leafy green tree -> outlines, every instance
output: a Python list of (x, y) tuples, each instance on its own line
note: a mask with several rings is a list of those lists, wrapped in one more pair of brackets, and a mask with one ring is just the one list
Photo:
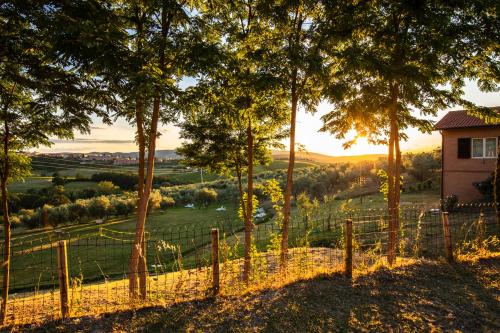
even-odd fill
[(440, 157), (435, 154), (431, 152), (422, 152), (420, 153), (409, 153), (403, 156), (403, 164), (409, 174), (419, 181), (422, 182), (430, 178), (437, 173), (435, 172), (440, 169), (441, 165)]
[(272, 57), (274, 71), (279, 78), (282, 86), (286, 92), (289, 108), (288, 112), (290, 121), (289, 136), (289, 159), (284, 196), (284, 203), (281, 254), (282, 265), (286, 264), (290, 218), (291, 214), (296, 143), (295, 137), (297, 113), (300, 107), (309, 112), (314, 112), (321, 98), (322, 87), (325, 80), (324, 72), (326, 68), (325, 58), (322, 49), (326, 40), (323, 22), (328, 19), (327, 12), (336, 17), (332, 20), (336, 25), (330, 29), (343, 25), (342, 30), (348, 30), (344, 13), (339, 8), (345, 9), (341, 2), (335, 2), (308, 0), (298, 1), (262, 1), (261, 10), (264, 14), (266, 26), (272, 27), (269, 39), (275, 46)]
[(91, 121), (90, 114), (97, 112), (101, 114), (96, 96), (100, 95), (98, 84), (92, 75), (84, 75), (61, 55), (54, 46), (55, 42), (53, 31), (67, 29), (67, 23), (63, 26), (56, 26), (48, 9), (43, 3), (11, 0), (3, 3), (0, 7), (0, 88), (0, 135), (1, 139), (0, 170), (0, 184), (2, 195), (2, 205), (4, 232), (2, 302), (0, 310), (0, 323), (5, 323), (10, 274), (10, 225), (7, 201), (7, 183), (29, 173), (29, 159), (20, 152), (43, 145), (50, 145), (49, 137), (72, 138), (74, 129), (88, 133)]
[[(189, 140), (179, 151), (186, 157), (186, 163), (199, 167), (204, 167), (213, 172), (222, 173), (233, 173), (237, 176), (240, 195), (240, 209), (245, 226), (244, 282), (248, 282), (250, 274), (254, 200), (244, 200), (254, 197), (254, 166), (269, 159), (269, 147), (282, 137), (280, 130), (287, 118), (285, 110), (286, 105), (285, 94), (276, 76), (272, 74), (271, 50), (274, 46), (269, 41), (270, 33), (269, 26), (264, 24), (263, 1), (239, 1), (218, 1), (216, 6), (211, 7), (202, 13), (206, 34), (215, 40), (218, 47), (214, 57), (217, 61), (202, 70), (202, 75), (197, 85), (187, 92), (197, 97), (190, 99), (196, 102), (187, 104), (186, 120), (182, 126), (181, 136)], [(246, 192), (243, 186), (243, 176), (246, 176)]]
[(352, 16), (357, 27), (349, 41), (342, 49), (326, 50), (333, 61), (340, 65), (330, 72), (329, 88), (324, 91), (335, 108), (323, 117), (324, 125), (323, 130), (330, 132), (340, 139), (345, 139), (352, 129), (357, 132), (354, 140), (346, 141), (346, 146), (353, 144), (358, 136), (366, 136), (370, 143), (388, 144), (387, 197), (389, 216), (389, 236), (388, 255), (389, 263), (393, 263), (397, 246), (397, 233), (399, 221), (401, 158), (400, 141), (408, 138), (404, 132), (409, 127), (415, 127), (424, 132), (432, 131), (432, 123), (421, 116), (435, 116), (438, 110), (460, 104), (472, 109), (477, 109), (474, 105), (462, 98), (464, 81), (462, 67), (473, 47), (466, 37), (471, 30), (480, 29), (473, 20), (467, 21), (459, 14), (465, 3), (394, 1), (373, 2)]

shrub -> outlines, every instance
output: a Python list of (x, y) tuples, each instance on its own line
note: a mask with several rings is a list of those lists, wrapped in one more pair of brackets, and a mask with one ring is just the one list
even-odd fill
[(98, 190), (101, 195), (107, 195), (111, 194), (116, 193), (119, 188), (119, 187), (114, 185), (113, 182), (109, 181), (102, 181), (98, 183)]
[(50, 225), (51, 223), (54, 227), (60, 224), (67, 223), (69, 220), (69, 214), (67, 205), (60, 205), (62, 206), (53, 207), (49, 209), (48, 210), (48, 214)]
[(21, 225), (21, 221), (20, 217), (14, 215), (10, 215), (12, 216), (9, 216), (9, 220), (11, 225), (11, 228), (16, 228), (20, 226)]
[(20, 213), (19, 214), (20, 222), (28, 228), (32, 229), (40, 226), (41, 224), (41, 220), (39, 211), (35, 212), (34, 210), (30, 209), (23, 209), (18, 212)]
[(109, 213), (110, 208), (111, 206), (110, 201), (107, 197), (103, 196), (99, 196), (94, 198), (90, 200), (88, 207), (89, 215), (94, 218), (102, 218), (106, 217)]
[(458, 202), (458, 198), (457, 196), (453, 194), (446, 197), (442, 202), (442, 210), (446, 212), (454, 212), (457, 204)]
[(88, 206), (86, 201), (82, 200), (77, 200), (76, 202), (68, 205), (68, 216), (69, 222), (71, 222), (76, 221), (81, 222), (87, 218), (89, 214), (87, 206)]
[(65, 182), (64, 178), (63, 178), (59, 176), (54, 176), (52, 179), (52, 183), (56, 186), (62, 186), (66, 183)]
[(161, 209), (165, 210), (166, 209), (173, 207), (174, 207), (176, 202), (175, 201), (172, 197), (168, 196), (164, 196), (161, 201), (160, 204)]
[(160, 191), (158, 190), (153, 190), (150, 195), (148, 205), (148, 211), (150, 211), (159, 208), (162, 200), (162, 196)]
[(211, 203), (216, 201), (218, 196), (217, 192), (215, 190), (206, 188), (202, 188), (202, 189), (196, 191), (194, 197), (195, 202), (198, 204), (203, 205), (207, 205)]
[(132, 213), (135, 209), (136, 208), (135, 201), (130, 199), (113, 199), (111, 203), (114, 208), (114, 211), (116, 215), (121, 216), (127, 216)]

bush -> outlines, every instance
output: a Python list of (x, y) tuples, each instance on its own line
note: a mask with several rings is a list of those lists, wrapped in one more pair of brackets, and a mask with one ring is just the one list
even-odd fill
[(130, 199), (113, 199), (111, 203), (114, 208), (114, 211), (116, 215), (121, 216), (127, 216), (132, 213), (135, 209), (136, 208), (135, 201)]
[(161, 201), (160, 204), (161, 209), (165, 210), (169, 208), (174, 207), (176, 202), (175, 201), (172, 197), (168, 196), (164, 196)]
[(48, 209), (48, 213), (49, 223), (54, 226), (56, 226), (60, 224), (67, 223), (69, 220), (69, 214), (67, 205), (60, 205), (62, 206), (53, 207)]
[(442, 210), (446, 212), (454, 212), (457, 204), (458, 202), (458, 197), (455, 195), (448, 195), (442, 202)]
[(52, 179), (52, 183), (56, 186), (63, 186), (65, 183), (65, 179), (59, 176), (54, 176)]
[(216, 201), (218, 196), (217, 192), (215, 190), (206, 188), (202, 188), (202, 189), (196, 191), (194, 197), (195, 202), (200, 205), (208, 205), (211, 203)]
[(160, 191), (158, 190), (153, 190), (150, 195), (148, 205), (148, 211), (150, 211), (159, 208), (162, 200), (162, 196)]
[(28, 228), (31, 229), (41, 226), (41, 215), (38, 209), (35, 213), (35, 211), (30, 209), (23, 209), (19, 211), (19, 214), (20, 222)]
[(11, 225), (11, 228), (16, 228), (20, 226), (21, 225), (21, 221), (19, 217), (14, 215), (10, 215), (12, 216), (9, 216), (9, 220)]
[(83, 200), (77, 200), (76, 202), (68, 205), (68, 216), (69, 222), (77, 221), (79, 223), (83, 221), (87, 218), (89, 214), (87, 206), (87, 202)]
[(90, 200), (88, 207), (88, 211), (90, 216), (94, 218), (101, 218), (101, 219), (107, 216), (108, 216), (110, 209), (111, 206), (110, 201), (107, 197), (103, 196), (99, 196), (94, 198)]
[(119, 187), (114, 185), (113, 182), (109, 181), (102, 181), (98, 183), (98, 190), (101, 195), (107, 195), (115, 193), (119, 190)]

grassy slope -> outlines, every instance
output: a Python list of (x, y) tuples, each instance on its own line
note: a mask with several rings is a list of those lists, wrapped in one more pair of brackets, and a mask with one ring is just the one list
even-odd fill
[[(500, 330), (500, 253), (491, 257), (482, 259), (475, 263), (467, 262), (451, 265), (429, 261), (391, 270), (383, 269), (358, 277), (352, 282), (338, 275), (297, 282), (281, 288), (210, 300), (180, 303), (166, 308), (153, 308), (115, 313), (94, 317), (87, 317), (61, 322), (49, 322), (41, 326), (25, 327), (23, 331), (46, 332), (89, 331), (108, 332), (112, 331), (169, 332), (181, 331), (198, 332), (339, 332), (356, 331), (371, 332), (394, 331), (398, 332), (441, 331), (492, 332)], [(20, 328), (8, 328), (16, 332)]]

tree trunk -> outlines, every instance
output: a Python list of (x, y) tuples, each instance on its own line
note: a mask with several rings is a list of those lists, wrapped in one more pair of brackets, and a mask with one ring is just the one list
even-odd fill
[(400, 211), (401, 180), (401, 154), (399, 142), (399, 127), (396, 120), (396, 123), (394, 132), (395, 140), (394, 138), (395, 155), (395, 159), (394, 190), (394, 194), (395, 198), (393, 203), (394, 225), (394, 243), (395, 251), (397, 251), (399, 244), (399, 235), (400, 221), (399, 217)]
[(401, 160), (399, 148), (399, 140), (397, 120), (397, 98), (398, 93), (396, 85), (391, 84), (391, 106), (389, 112), (390, 131), (389, 144), (388, 167), (388, 204), (389, 226), (388, 253), (388, 261), (391, 266), (395, 259), (395, 255), (397, 239), (399, 212), (400, 172), (400, 166)]
[(8, 205), (6, 181), (3, 176), (1, 182), (2, 206), (3, 216), (4, 238), (3, 261), (2, 263), (3, 269), (2, 296), (2, 302), (0, 312), (0, 324), (5, 324), (7, 312), (7, 305), (9, 289), (10, 279), (10, 248), (11, 228), (9, 218)]
[(243, 278), (244, 282), (248, 284), (251, 268), (251, 250), (252, 240), (253, 218), (253, 137), (252, 126), (250, 117), (249, 117), (247, 129), (247, 155), (248, 160), (247, 183), (247, 197), (245, 217), (245, 238), (244, 261), (244, 265)]
[[(136, 96), (136, 115), (137, 137), (139, 152), (138, 179), (138, 205), (137, 214), (139, 217), (139, 210), (144, 193), (145, 169), (145, 140), (143, 118), (143, 102), (141, 96)], [(145, 240), (145, 234), (143, 234), (143, 238), (141, 242), (141, 247), (142, 255), (139, 256), (139, 287), (141, 299), (145, 299), (147, 292), (147, 263), (145, 253), (145, 249), (146, 245)]]
[(297, 88), (297, 76), (294, 72), (294, 77), (292, 81), (291, 94), (292, 92), (291, 109), (290, 131), (289, 146), (289, 162), (287, 172), (287, 178), (284, 198), (282, 235), (281, 250), (281, 266), (285, 268), (286, 264), (288, 251), (288, 244), (289, 228), (291, 212), (291, 205), (293, 186), (293, 175), (295, 159), (295, 142), (296, 120), (297, 107), (298, 103)]
[(394, 192), (394, 138), (392, 129), (389, 134), (389, 141), (387, 177), (388, 186), (387, 201), (388, 216), (389, 220), (388, 227), (388, 261), (391, 266), (394, 259), (394, 252), (393, 254), (394, 246), (394, 237), (393, 233), (394, 227), (394, 216), (393, 212)]
[[(131, 298), (137, 298), (137, 276), (140, 262), (145, 261), (143, 249), (145, 226), (148, 208), (149, 199), (152, 188), (152, 184), (154, 173), (154, 163), (160, 106), (162, 95), (160, 86), (158, 87), (153, 102), (153, 112), (151, 122), (148, 149), (148, 156), (145, 182), (142, 195), (139, 201), (138, 212), (136, 227), (136, 231), (129, 264), (129, 292)], [(168, 34), (168, 30), (169, 22), (167, 22), (167, 3), (163, 0), (161, 14), (161, 35), (159, 51), (159, 68), (164, 70), (165, 64), (165, 52), (166, 38)], [(145, 275), (140, 278), (144, 281), (144, 293), (147, 278)], [(144, 270), (141, 274), (148, 274)]]
[(496, 221), (498, 229), (499, 234), (500, 232), (500, 207), (499, 209), (500, 191), (500, 145), (498, 145), (497, 150), (497, 155), (496, 164), (493, 183), (493, 193), (494, 205), (496, 216)]
[(11, 255), (10, 251), (11, 243), (11, 226), (9, 217), (9, 213), (7, 193), (7, 181), (9, 177), (10, 165), (8, 154), (9, 150), (8, 143), (9, 145), (9, 128), (7, 120), (6, 118), (4, 124), (5, 130), (3, 144), (4, 155), (3, 168), (0, 181), (3, 218), (4, 237), (3, 260), (2, 264), (3, 270), (2, 293), (2, 302), (0, 308), (0, 324), (2, 325), (6, 323), (8, 297), (10, 284), (10, 259)]
[[(146, 147), (144, 129), (144, 102), (142, 96), (138, 93), (135, 100), (136, 104), (135, 113), (136, 113), (137, 139), (139, 154), (138, 179), (138, 199), (137, 203), (138, 207), (137, 215), (139, 216), (139, 208), (141, 205), (140, 201), (143, 197), (144, 193), (145, 169), (145, 153)], [(145, 241), (145, 235), (144, 233), (141, 245), (142, 255), (139, 256), (139, 285), (140, 295), (142, 299), (146, 299), (147, 289), (147, 265), (145, 253), (146, 244)], [(136, 10), (137, 47), (137, 55), (142, 56), (144, 31), (140, 9), (137, 5)]]

